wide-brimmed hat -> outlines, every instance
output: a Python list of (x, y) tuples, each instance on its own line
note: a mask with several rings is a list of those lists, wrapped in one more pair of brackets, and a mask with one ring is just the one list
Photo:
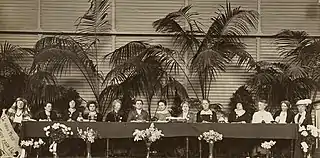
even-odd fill
[(303, 100), (298, 100), (296, 103), (297, 106), (302, 105), (308, 106), (308, 105), (312, 103), (311, 99), (301, 99)]

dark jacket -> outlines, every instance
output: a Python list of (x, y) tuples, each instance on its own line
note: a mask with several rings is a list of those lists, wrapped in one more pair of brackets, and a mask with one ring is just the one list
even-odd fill
[(91, 121), (93, 120), (97, 122), (102, 122), (103, 118), (102, 114), (98, 113), (96, 113), (96, 115), (92, 118), (93, 117), (89, 117), (89, 113), (86, 114), (85, 115), (84, 113), (83, 118), (88, 120)]
[(68, 109), (64, 111), (63, 116), (63, 120), (66, 121), (70, 119), (71, 117), (71, 120), (76, 121), (77, 121), (77, 119), (79, 116), (79, 111), (77, 110), (71, 114), (71, 113)]
[[(303, 121), (301, 125), (305, 126), (308, 125), (312, 125), (312, 118), (310, 113), (306, 113), (305, 119)], [(296, 116), (298, 118), (299, 113), (295, 115), (294, 119), (294, 123), (298, 124), (299, 123), (299, 119), (297, 122), (295, 118)]]
[(144, 110), (141, 111), (141, 115), (138, 115), (137, 111), (135, 110), (131, 110), (128, 115), (127, 122), (129, 122), (133, 120), (134, 120), (138, 121), (137, 120), (141, 121), (145, 120), (143, 121), (147, 121), (149, 120), (149, 116), (147, 112)]
[(213, 123), (217, 122), (217, 117), (215, 112), (213, 110), (211, 115), (203, 115), (199, 114), (202, 112), (200, 110), (197, 114), (197, 122), (207, 121), (208, 122), (213, 122)]
[(125, 122), (124, 118), (124, 114), (121, 112), (116, 113), (115, 111), (112, 111), (108, 113), (106, 117), (106, 122)]
[[(294, 119), (294, 114), (291, 110), (287, 110), (287, 112), (286, 123), (291, 124), (289, 123), (293, 123)], [(281, 111), (282, 110), (280, 110), (276, 112), (273, 117), (274, 117), (274, 119), (280, 115)]]
[[(39, 121), (41, 118), (41, 120), (45, 120), (49, 118), (48, 117), (45, 112), (45, 110), (42, 110), (38, 112), (35, 118), (35, 119)], [(49, 115), (51, 121), (57, 121), (58, 120), (57, 113), (55, 111), (51, 111), (50, 113), (50, 117)]]
[(240, 122), (245, 121), (246, 123), (250, 123), (251, 121), (251, 116), (247, 110), (243, 115), (242, 115), (239, 117), (238, 118), (235, 111), (233, 111), (229, 114), (228, 118), (228, 122)]

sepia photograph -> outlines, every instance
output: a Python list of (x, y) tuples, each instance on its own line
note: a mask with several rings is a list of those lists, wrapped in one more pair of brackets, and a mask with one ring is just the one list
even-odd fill
[(0, 158), (320, 158), (320, 0), (0, 0)]

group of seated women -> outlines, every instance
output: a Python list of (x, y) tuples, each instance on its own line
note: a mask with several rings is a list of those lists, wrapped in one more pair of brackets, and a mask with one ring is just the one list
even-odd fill
[[(281, 101), (281, 110), (278, 111), (273, 115), (269, 112), (265, 110), (267, 106), (267, 102), (263, 100), (258, 101), (258, 111), (253, 114), (253, 115), (246, 111), (241, 103), (237, 103), (234, 110), (232, 110), (226, 119), (217, 118), (216, 111), (210, 109), (210, 101), (207, 99), (203, 99), (201, 103), (202, 109), (195, 114), (190, 111), (190, 104), (186, 101), (182, 102), (180, 106), (182, 110), (178, 118), (183, 119), (187, 122), (198, 122), (207, 123), (211, 122), (250, 123), (296, 123), (302, 125), (311, 124), (311, 115), (306, 112), (306, 108), (312, 101), (308, 99), (300, 100), (296, 103), (298, 111), (299, 112), (295, 115), (291, 109), (290, 111), (291, 105), (289, 101)], [(8, 116), (12, 123), (14, 128), (16, 129), (22, 120), (34, 119), (40, 121), (57, 121), (58, 117), (57, 113), (53, 109), (52, 103), (45, 104), (43, 109), (36, 113), (34, 117), (31, 117), (30, 111), (27, 106), (27, 101), (22, 98), (17, 98), (13, 105), (7, 112)], [(105, 120), (107, 122), (132, 122), (149, 121), (149, 113), (143, 109), (143, 101), (139, 99), (135, 101), (133, 108), (127, 115), (121, 112), (121, 101), (118, 99), (112, 102), (112, 110), (106, 115)], [(97, 103), (93, 101), (88, 101), (87, 106), (88, 112), (84, 113), (77, 108), (75, 100), (71, 100), (67, 109), (63, 112), (61, 117), (63, 121), (82, 121), (99, 122), (104, 120), (102, 115), (97, 110)], [(169, 119), (175, 119), (171, 115), (166, 100), (160, 100), (154, 115), (153, 120), (160, 121), (166, 121)]]

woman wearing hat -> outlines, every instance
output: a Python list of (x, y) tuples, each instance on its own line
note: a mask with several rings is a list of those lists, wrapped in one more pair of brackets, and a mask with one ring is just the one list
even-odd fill
[(301, 125), (299, 126), (304, 125), (304, 126), (307, 125), (311, 125), (312, 123), (312, 121), (311, 114), (307, 113), (306, 108), (307, 110), (307, 106), (311, 104), (313, 102), (309, 99), (305, 99), (297, 101), (296, 105), (297, 105), (298, 110), (298, 114), (295, 115), (294, 119), (294, 123)]
[(290, 111), (291, 106), (290, 102), (286, 100), (285, 100), (281, 102), (281, 110), (277, 111), (274, 115), (275, 122), (283, 124), (289, 123), (288, 124), (293, 122), (294, 114), (291, 110)]
[(22, 121), (27, 120), (29, 120), (31, 117), (30, 111), (27, 106), (27, 100), (23, 98), (17, 98), (16, 100), (10, 108), (8, 109), (7, 114), (11, 122), (12, 126), (17, 133), (21, 132), (20, 131)]

